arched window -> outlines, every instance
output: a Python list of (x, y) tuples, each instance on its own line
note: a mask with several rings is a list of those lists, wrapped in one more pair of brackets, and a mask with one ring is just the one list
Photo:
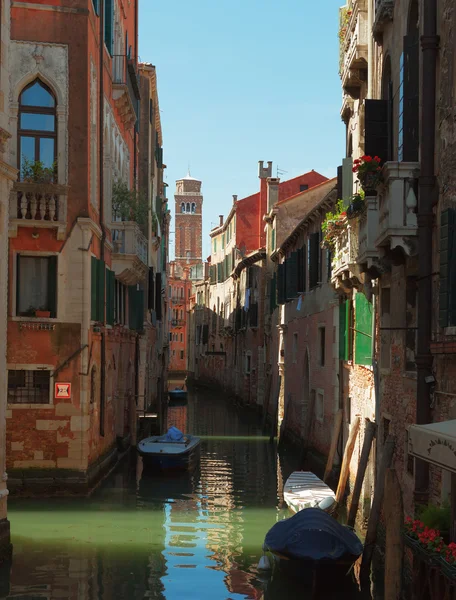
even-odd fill
[[(29, 169), (33, 163), (40, 161), (45, 168), (52, 169), (55, 163), (57, 154), (56, 141), (57, 136), (56, 125), (56, 101), (55, 97), (48, 87), (38, 79), (23, 89), (19, 97), (19, 166), (21, 179), (37, 176)], [(49, 179), (53, 180), (56, 174), (51, 171)]]
[(181, 213), (185, 213), (185, 203), (182, 203), (181, 206)]
[(194, 214), (196, 210), (196, 205), (197, 204), (193, 203), (192, 202), (191, 209), (192, 214)]
[(190, 213), (190, 203), (187, 203), (186, 206), (186, 212), (189, 213)]

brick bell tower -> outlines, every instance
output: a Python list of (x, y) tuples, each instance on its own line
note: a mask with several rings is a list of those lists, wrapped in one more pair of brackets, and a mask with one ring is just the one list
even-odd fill
[(182, 268), (188, 267), (195, 264), (202, 263), (202, 211), (203, 197), (201, 193), (201, 186), (202, 182), (192, 177), (189, 172), (185, 178), (176, 181), (175, 206), (175, 264)]

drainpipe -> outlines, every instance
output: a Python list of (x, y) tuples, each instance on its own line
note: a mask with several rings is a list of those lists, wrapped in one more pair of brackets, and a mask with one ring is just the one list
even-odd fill
[[(434, 168), (436, 103), (436, 66), (439, 41), (437, 34), (437, 9), (435, 0), (424, 0), (423, 11), (423, 34), (421, 38), (422, 56), (422, 99), (420, 151), (421, 155), (421, 168), (419, 180), (418, 223), (419, 272), (418, 283), (418, 305), (420, 309), (418, 313), (417, 352), (416, 362), (417, 372), (416, 423), (421, 424), (429, 423), (431, 419), (431, 393), (430, 384), (425, 381), (432, 372), (432, 356), (430, 350), (432, 319), (432, 276), (433, 208), (436, 180)], [(416, 459), (415, 496), (416, 501), (426, 500), (428, 494), (429, 478), (429, 464)]]
[[(102, 233), (100, 251), (100, 259), (104, 266), (105, 256), (105, 250), (106, 232), (104, 222), (104, 169), (103, 146), (104, 138), (103, 134), (104, 130), (104, 0), (100, 0), (99, 31), (99, 60), (100, 68), (99, 79), (100, 83), (99, 90), (99, 222)], [(104, 404), (105, 400), (106, 374), (105, 319), (105, 298), (103, 301), (101, 336), (100, 394), (100, 409)], [(100, 419), (104, 419), (104, 410), (100, 410)], [(100, 425), (100, 431), (104, 431), (104, 426)], [(105, 277), (106, 271), (103, 267), (103, 277)]]

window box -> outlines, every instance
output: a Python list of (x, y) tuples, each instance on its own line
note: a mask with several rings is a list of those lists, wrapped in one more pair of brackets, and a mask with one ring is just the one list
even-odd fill
[(50, 311), (42, 310), (36, 310), (35, 312), (35, 316), (38, 318), (49, 318), (51, 317), (51, 313)]

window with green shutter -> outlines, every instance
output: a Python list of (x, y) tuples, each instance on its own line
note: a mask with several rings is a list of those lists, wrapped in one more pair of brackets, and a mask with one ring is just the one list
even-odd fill
[(285, 304), (286, 290), (286, 274), (285, 263), (283, 263), (278, 265), (277, 276), (277, 304), (281, 305)]
[(292, 252), (285, 262), (286, 268), (286, 300), (291, 300), (295, 299), (298, 295), (298, 252)]
[(111, 56), (113, 55), (114, 39), (114, 0), (105, 0), (104, 7), (104, 21), (105, 43), (108, 50)]
[(222, 249), (226, 248), (225, 247), (225, 234), (223, 234), (222, 237)]
[(373, 308), (371, 304), (363, 293), (356, 293), (355, 300), (355, 364), (368, 366), (372, 365), (372, 335), (373, 313)]
[(298, 262), (297, 267), (298, 271), (297, 280), (297, 287), (298, 287), (297, 291), (300, 295), (306, 291), (306, 281), (307, 271), (306, 266), (307, 264), (306, 247), (305, 245), (300, 249), (298, 251)]
[(94, 321), (103, 322), (104, 318), (105, 296), (105, 266), (103, 262), (95, 257), (92, 257), (91, 262), (91, 319)]
[(351, 300), (346, 299), (339, 304), (339, 359), (347, 361), (352, 359), (350, 350), (351, 346)]
[(275, 251), (276, 247), (276, 232), (275, 228), (272, 228), (271, 235), (271, 250), (272, 252)]
[(277, 276), (275, 272), (273, 277), (270, 281), (270, 313), (272, 314), (276, 308), (277, 306)]
[(143, 331), (144, 315), (144, 290), (137, 290), (136, 286), (129, 286), (128, 290), (129, 310), (129, 329), (137, 331)]
[(447, 209), (441, 213), (440, 240), (440, 276), (439, 299), (439, 323), (441, 327), (456, 325), (456, 236), (455, 232), (456, 228), (456, 211), (453, 209)]
[(113, 325), (115, 318), (114, 319), (115, 312), (114, 308), (115, 290), (115, 274), (113, 270), (106, 269), (106, 321), (108, 325)]
[(309, 281), (309, 288), (310, 290), (318, 286), (319, 281), (320, 267), (320, 232), (315, 233), (310, 235), (309, 239), (308, 248), (308, 259)]

